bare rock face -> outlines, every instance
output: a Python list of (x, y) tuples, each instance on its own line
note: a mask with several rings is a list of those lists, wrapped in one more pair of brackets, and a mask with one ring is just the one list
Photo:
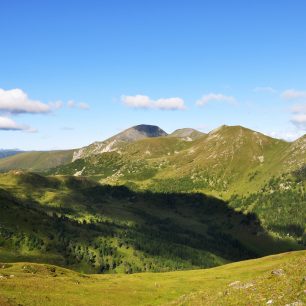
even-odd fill
[(276, 269), (278, 270), (274, 270), (270, 273), (273, 275), (280, 276), (285, 275), (285, 271), (282, 269)]

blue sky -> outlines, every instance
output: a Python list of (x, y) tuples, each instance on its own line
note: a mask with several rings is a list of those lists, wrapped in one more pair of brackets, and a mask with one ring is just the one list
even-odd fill
[(142, 123), (155, 124), (169, 132), (181, 127), (192, 127), (206, 132), (223, 124), (245, 126), (279, 138), (294, 139), (306, 132), (306, 2), (295, 0), (222, 1), (168, 0), (143, 1), (119, 0), (106, 1), (82, 0), (69, 1), (47, 0), (0, 0), (0, 148), (14, 148), (39, 150), (77, 148), (98, 140), (102, 140), (130, 126)]

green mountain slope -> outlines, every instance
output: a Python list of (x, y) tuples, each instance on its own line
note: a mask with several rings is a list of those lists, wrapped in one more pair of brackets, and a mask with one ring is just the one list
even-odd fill
[(55, 167), (59, 165), (65, 164), (71, 162), (73, 154), (73, 150), (64, 150), (60, 151), (49, 151), (25, 152), (17, 154), (16, 155), (0, 159), (0, 171), (7, 171), (13, 169), (26, 169), (32, 171), (40, 171)]
[(213, 195), (228, 201), (230, 206), (238, 210), (255, 213), (259, 218), (264, 228), (280, 237), (291, 236), (301, 243), (305, 243), (305, 227), (306, 201), (305, 197), (306, 179), (305, 171), (303, 167), (306, 163), (306, 153), (305, 136), (291, 143), (276, 139), (267, 136), (239, 126), (223, 126), (190, 142), (178, 137), (160, 137), (140, 140), (124, 146), (119, 152), (108, 152), (91, 156), (51, 170), (50, 174), (80, 175), (90, 177), (105, 184), (120, 185), (124, 184), (136, 190), (150, 190), (157, 193), (164, 192), (200, 192)]
[[(247, 191), (258, 191), (274, 175), (279, 175), (287, 171), (286, 164), (290, 163), (290, 149), (297, 144), (275, 139), (239, 126), (224, 126), (216, 130), (198, 137), (190, 142), (183, 137), (161, 137), (139, 140), (120, 148), (118, 152), (106, 152), (102, 154), (91, 154), (80, 161), (52, 170), (52, 174), (91, 175), (103, 178), (103, 182), (123, 184), (132, 181), (140, 187), (151, 188), (168, 191), (202, 191), (218, 195), (222, 193), (229, 196), (235, 193), (243, 194)], [(110, 159), (117, 159), (112, 170)], [(303, 152), (297, 158), (303, 163)], [(107, 169), (102, 169), (107, 162)], [(175, 185), (171, 182), (175, 180)]]
[(234, 263), (210, 269), (187, 271), (180, 271), (168, 273), (145, 273), (129, 275), (87, 275), (81, 274), (55, 266), (27, 263), (1, 264), (0, 273), (1, 277), (0, 300), (0, 305), (123, 305), (270, 305), (303, 305), (306, 301), (306, 283), (305, 278), (306, 270), (305, 265), (306, 255), (304, 251), (286, 253), (257, 259)]
[(94, 272), (116, 272), (163, 271), (216, 266), (228, 262), (301, 248), (293, 238), (288, 237), (276, 239), (264, 230), (255, 215), (236, 212), (223, 201), (199, 194), (134, 192), (122, 186), (103, 186), (84, 178), (62, 177), (44, 177), (36, 174), (17, 171), (0, 175), (0, 261), (40, 261), (59, 264), (81, 271)]

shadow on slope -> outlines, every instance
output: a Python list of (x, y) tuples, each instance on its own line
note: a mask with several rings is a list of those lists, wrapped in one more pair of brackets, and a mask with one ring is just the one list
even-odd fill
[[(135, 192), (123, 186), (100, 185), (84, 178), (67, 177), (49, 178), (29, 173), (21, 173), (17, 175), (7, 173), (5, 179), (0, 177), (0, 203), (2, 212), (0, 216), (0, 260), (5, 261), (14, 261), (25, 260), (50, 262), (88, 272), (121, 272), (158, 271), (210, 267), (233, 261), (256, 257), (300, 248), (290, 241), (273, 239), (262, 227), (256, 215), (239, 213), (228, 206), (226, 202), (203, 194)], [(5, 185), (9, 175), (11, 179), (11, 185)]]

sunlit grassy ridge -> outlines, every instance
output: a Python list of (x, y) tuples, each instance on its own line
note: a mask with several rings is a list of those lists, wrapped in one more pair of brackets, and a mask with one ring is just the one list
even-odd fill
[(54, 266), (26, 263), (0, 264), (0, 305), (7, 305), (265, 305), (269, 304), (276, 305), (302, 305), (306, 300), (306, 282), (305, 278), (306, 270), (306, 255), (305, 251), (282, 254), (230, 264), (216, 268), (200, 270), (171, 272), (167, 273), (144, 273), (129, 275), (82, 275), (75, 272)]
[(73, 150), (64, 150), (62, 151), (49, 151), (25, 152), (16, 154), (16, 155), (0, 159), (0, 171), (6, 171), (12, 169), (26, 169), (32, 171), (40, 171), (58, 166), (67, 163), (71, 162), (73, 154)]
[[(239, 126), (224, 126), (209, 133), (187, 140), (183, 137), (168, 137), (145, 138), (104, 153), (88, 155), (70, 164), (56, 168), (50, 172), (56, 174), (95, 176), (97, 180), (102, 178), (104, 182), (121, 184), (133, 181), (139, 188), (151, 188), (170, 191), (187, 191), (196, 190), (220, 195), (229, 196), (234, 193), (245, 194), (249, 191), (258, 191), (273, 175), (277, 176), (292, 170), (305, 162), (304, 148), (303, 141), (291, 143), (272, 138)], [(167, 183), (172, 179), (177, 180), (177, 185)], [(295, 152), (294, 158), (292, 154), (293, 147)]]

